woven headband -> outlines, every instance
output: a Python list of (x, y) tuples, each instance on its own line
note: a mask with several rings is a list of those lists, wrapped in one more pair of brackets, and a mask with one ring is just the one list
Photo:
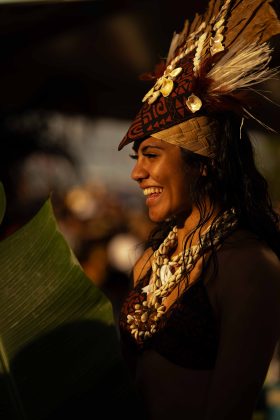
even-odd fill
[(211, 145), (213, 141), (217, 141), (219, 130), (219, 126), (218, 122), (206, 116), (203, 116), (195, 118), (183, 122), (161, 131), (152, 134), (151, 137), (153, 137), (184, 148), (200, 155), (208, 157), (212, 157)]

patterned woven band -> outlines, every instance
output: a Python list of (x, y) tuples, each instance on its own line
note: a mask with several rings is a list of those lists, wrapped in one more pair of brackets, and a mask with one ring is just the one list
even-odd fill
[(215, 120), (205, 116), (202, 116), (190, 119), (161, 131), (154, 133), (150, 136), (181, 147), (201, 155), (208, 157), (212, 157), (211, 146), (218, 138), (219, 124)]

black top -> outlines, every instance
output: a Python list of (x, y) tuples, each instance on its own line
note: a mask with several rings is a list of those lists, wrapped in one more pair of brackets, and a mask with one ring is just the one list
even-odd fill
[(180, 366), (191, 369), (213, 369), (215, 365), (219, 340), (218, 323), (208, 297), (207, 290), (201, 278), (185, 290), (181, 295), (166, 311), (160, 318), (157, 332), (150, 337), (143, 341), (139, 339), (137, 340), (131, 335), (129, 327), (127, 323), (127, 315), (134, 313), (134, 305), (145, 300), (146, 296), (141, 293), (141, 289), (149, 283), (149, 274), (140, 280), (134, 289), (130, 291), (122, 307), (120, 315), (120, 333), (124, 356), (130, 362), (136, 361), (137, 355), (148, 349), (153, 349), (168, 360)]

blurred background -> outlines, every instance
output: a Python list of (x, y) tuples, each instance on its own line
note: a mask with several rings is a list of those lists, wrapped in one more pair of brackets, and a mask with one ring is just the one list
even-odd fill
[[(142, 195), (130, 178), (132, 162), (129, 157), (130, 146), (118, 153), (117, 147), (141, 105), (141, 99), (150, 87), (148, 83), (139, 80), (139, 74), (152, 70), (157, 62), (166, 55), (173, 32), (181, 30), (186, 16), (191, 20), (196, 12), (203, 12), (208, 2), (204, 0), (172, 0), (69, 1), (0, 1), (0, 174), (7, 196), (7, 212), (1, 228), (1, 239), (11, 234), (34, 215), (47, 198), (51, 198), (59, 226), (90, 279), (103, 290), (112, 301), (116, 319), (122, 301), (128, 288), (131, 267), (143, 249), (143, 243), (153, 225), (148, 220)], [(257, 165), (268, 180), (274, 206), (280, 208), (280, 130), (279, 107), (260, 98), (256, 108), (256, 115), (275, 130), (274, 134), (264, 129), (261, 125), (251, 122), (248, 127), (256, 152)], [(276, 80), (262, 87), (272, 101), (280, 104), (280, 80)], [(275, 50), (272, 65), (280, 66), (280, 37), (274, 37), (271, 43)], [(269, 374), (270, 383), (279, 381), (279, 367), (276, 360)], [(279, 14), (279, 0), (273, 3)]]

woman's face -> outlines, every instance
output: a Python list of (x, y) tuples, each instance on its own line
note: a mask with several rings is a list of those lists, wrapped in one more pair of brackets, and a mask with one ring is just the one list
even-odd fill
[(136, 152), (132, 157), (137, 160), (131, 174), (132, 179), (137, 181), (145, 196), (150, 218), (153, 222), (158, 222), (163, 221), (171, 216), (178, 215), (186, 217), (192, 210), (192, 205), (190, 193), (190, 189), (191, 185), (198, 176), (198, 169), (187, 167), (182, 158), (181, 151), (179, 147), (151, 137), (142, 142)]

